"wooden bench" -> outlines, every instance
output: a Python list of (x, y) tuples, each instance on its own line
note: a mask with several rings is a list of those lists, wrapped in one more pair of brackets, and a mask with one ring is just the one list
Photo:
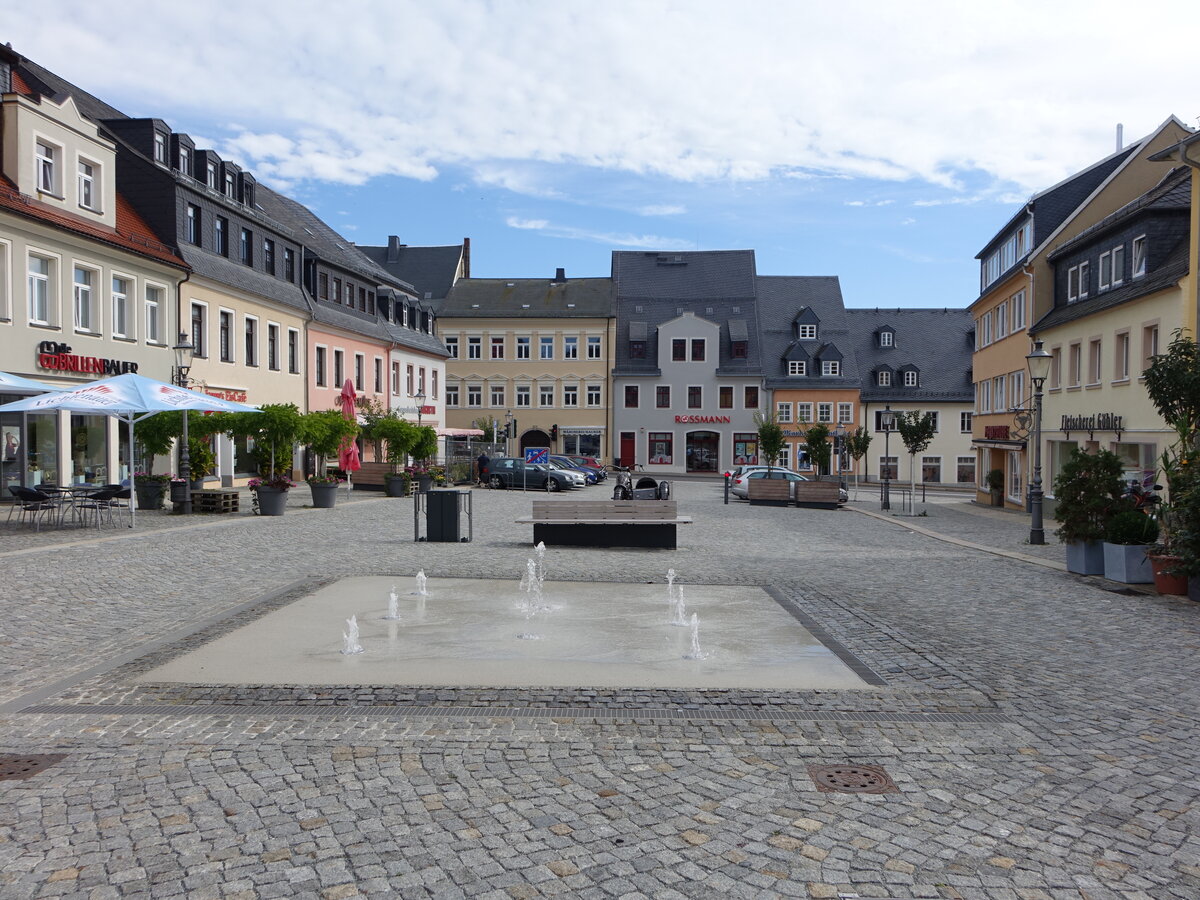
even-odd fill
[(354, 488), (373, 489), (381, 491), (385, 489), (385, 475), (390, 474), (392, 470), (391, 465), (385, 462), (363, 462), (359, 470), (351, 473), (351, 482)]
[(795, 483), (795, 502), (797, 507), (833, 509), (837, 509), (840, 504), (840, 489), (838, 483), (833, 481), (807, 481)]
[(748, 499), (751, 504), (760, 505), (789, 506), (791, 501), (790, 484), (788, 480), (781, 478), (772, 479), (768, 478), (749, 478), (748, 483)]
[(676, 526), (682, 524), (692, 524), (691, 517), (678, 515), (676, 501), (670, 500), (535, 500), (532, 504), (532, 515), (516, 519), (516, 524), (530, 524), (534, 526), (533, 543), (543, 542), (547, 545), (676, 548)]

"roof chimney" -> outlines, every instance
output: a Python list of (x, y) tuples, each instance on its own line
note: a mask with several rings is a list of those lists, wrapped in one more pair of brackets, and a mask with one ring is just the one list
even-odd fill
[(1122, 150), (1124, 145), (1123, 136), (1123, 124), (1119, 122), (1116, 126), (1116, 152)]
[(565, 268), (561, 267), (556, 268), (556, 273), (552, 283), (564, 283), (568, 280), (565, 275)]
[(470, 237), (464, 237), (462, 247), (462, 278), (471, 278), (470, 267)]
[(390, 235), (388, 239), (386, 262), (390, 264), (394, 264), (399, 262), (400, 249), (404, 246), (399, 241), (398, 236)]

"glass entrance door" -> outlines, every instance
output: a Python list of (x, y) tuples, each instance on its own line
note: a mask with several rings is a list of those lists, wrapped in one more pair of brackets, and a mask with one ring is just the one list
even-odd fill
[(686, 472), (715, 472), (718, 466), (720, 438), (718, 433), (710, 431), (689, 432), (686, 437)]

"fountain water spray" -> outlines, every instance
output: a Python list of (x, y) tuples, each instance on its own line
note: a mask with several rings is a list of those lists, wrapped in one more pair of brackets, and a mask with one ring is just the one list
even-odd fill
[(415, 577), (416, 585), (416, 594), (423, 597), (428, 596), (427, 587), (427, 578), (423, 570), (420, 570)]
[(699, 640), (699, 627), (698, 614), (693, 613), (690, 620), (691, 632), (691, 648), (689, 653), (685, 654), (684, 658), (697, 660), (704, 659), (708, 656), (701, 648)]
[(341, 652), (345, 655), (351, 655), (364, 652), (364, 649), (359, 642), (359, 627), (355, 616), (352, 616), (346, 620), (347, 631), (343, 633), (344, 646)]
[(535, 548), (536, 571), (539, 599), (540, 599), (543, 589), (545, 577), (545, 547), (544, 542), (539, 542)]
[(385, 620), (395, 621), (400, 619), (399, 611), (398, 596), (396, 587), (393, 583), (389, 596), (388, 611)]
[(682, 585), (675, 584), (674, 586), (674, 595), (672, 599), (672, 618), (670, 624), (674, 626), (685, 627), (689, 624), (686, 618), (686, 605), (684, 599)]
[(525, 577), (524, 575), (521, 585), (525, 593), (524, 601), (521, 605), (527, 618), (532, 617), (542, 607), (542, 584), (538, 577), (537, 570), (537, 564), (533, 558), (527, 560)]

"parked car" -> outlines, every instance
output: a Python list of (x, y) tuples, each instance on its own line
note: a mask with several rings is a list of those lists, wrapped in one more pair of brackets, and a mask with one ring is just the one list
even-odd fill
[(588, 485), (596, 484), (599, 480), (597, 470), (575, 463), (570, 457), (562, 456), (549, 456), (551, 463), (561, 468), (570, 470), (578, 473), (584, 477)]
[[(812, 480), (802, 475), (779, 467), (768, 470), (765, 466), (744, 473), (732, 481), (730, 487), (730, 493), (742, 499), (748, 499), (749, 480), (754, 479), (764, 478), (777, 479), (785, 479), (792, 484)], [(848, 502), (848, 493), (845, 488), (839, 486), (839, 502), (843, 503)], [(791, 490), (791, 497), (795, 496), (794, 486)]]
[(566, 458), (579, 465), (595, 470), (600, 481), (607, 479), (607, 473), (603, 465), (598, 459), (589, 456), (571, 455), (567, 455)]
[(510, 457), (493, 458), (488, 465), (488, 483), (490, 487), (498, 489), (538, 489), (552, 492), (570, 489), (575, 486), (575, 480), (564, 471), (540, 464), (526, 464), (523, 459)]
[(547, 465), (550, 469), (558, 471), (565, 475), (572, 482), (572, 486), (581, 488), (586, 487), (589, 483), (588, 478), (585, 472), (574, 466), (567, 461), (554, 457), (550, 457)]

